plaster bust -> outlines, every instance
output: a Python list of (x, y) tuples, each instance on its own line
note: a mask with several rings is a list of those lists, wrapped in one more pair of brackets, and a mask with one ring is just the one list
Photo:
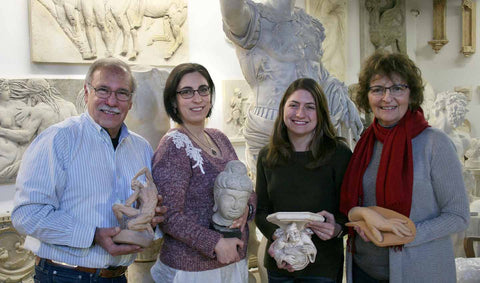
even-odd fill
[(233, 221), (243, 215), (247, 206), (248, 201), (253, 190), (253, 184), (247, 174), (247, 168), (240, 160), (232, 160), (226, 164), (225, 170), (218, 175), (215, 181), (214, 188), (214, 198), (215, 202), (213, 210), (212, 222), (217, 225), (227, 227), (232, 225)]

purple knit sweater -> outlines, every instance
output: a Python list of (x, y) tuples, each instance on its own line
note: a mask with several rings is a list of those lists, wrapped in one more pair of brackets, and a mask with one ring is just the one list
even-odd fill
[[(154, 155), (152, 168), (153, 178), (159, 192), (163, 197), (163, 204), (168, 207), (164, 222), (161, 227), (165, 235), (159, 259), (165, 264), (173, 268), (186, 271), (201, 271), (214, 269), (224, 266), (217, 261), (214, 251), (215, 246), (223, 235), (209, 228), (213, 212), (214, 199), (213, 194), (213, 189), (215, 178), (224, 168), (228, 161), (237, 159), (236, 153), (227, 137), (217, 129), (205, 129), (206, 133), (210, 136), (222, 153), (222, 158), (215, 158), (204, 152), (194, 140), (189, 139), (186, 132), (182, 129), (175, 128), (169, 130), (167, 134), (162, 138)], [(248, 237), (248, 229), (245, 229), (241, 239), (245, 242), (244, 249), (240, 252), (241, 259), (245, 257)]]

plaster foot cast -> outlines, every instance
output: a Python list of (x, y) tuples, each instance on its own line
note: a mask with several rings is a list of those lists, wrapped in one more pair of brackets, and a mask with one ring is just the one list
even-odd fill
[[(122, 231), (113, 238), (113, 241), (117, 243), (134, 244), (144, 247), (150, 246), (154, 237), (154, 232), (150, 223), (155, 214), (155, 208), (158, 200), (157, 195), (158, 193), (150, 171), (145, 167), (136, 174), (132, 180), (131, 186), (134, 193), (126, 200), (125, 204), (115, 203), (112, 208), (117, 219), (121, 225)], [(146, 184), (144, 185), (136, 179), (145, 173), (146, 180)], [(132, 207), (132, 205), (136, 200), (138, 208)]]
[(305, 228), (306, 224), (311, 221), (318, 221), (322, 222), (326, 219), (321, 215), (309, 212), (278, 212), (270, 215), (266, 218), (269, 221), (281, 227), (275, 231), (274, 236), (275, 240), (270, 248), (273, 252), (273, 256), (279, 266), (285, 262), (292, 267), (296, 271), (304, 269), (309, 263), (313, 263), (315, 260), (317, 251), (311, 239), (313, 232), (310, 228)]
[(240, 228), (230, 228), (230, 227), (235, 219), (239, 218), (246, 213), (248, 201), (253, 190), (253, 184), (248, 175), (246, 166), (240, 160), (232, 160), (227, 163), (225, 170), (218, 175), (214, 184), (214, 198), (215, 202), (213, 210), (212, 223), (213, 229), (223, 234), (225, 238), (231, 238), (236, 237), (240, 239), (242, 234)]
[[(402, 245), (413, 241), (416, 234), (415, 224), (407, 217), (395, 211), (381, 207), (375, 206), (369, 207), (354, 207), (349, 213), (349, 219), (353, 222), (348, 222), (345, 226), (352, 227), (359, 227), (365, 234), (365, 236), (377, 246), (384, 247)], [(361, 211), (352, 211), (355, 209), (361, 209)], [(353, 221), (351, 220), (361, 219), (363, 220)]]

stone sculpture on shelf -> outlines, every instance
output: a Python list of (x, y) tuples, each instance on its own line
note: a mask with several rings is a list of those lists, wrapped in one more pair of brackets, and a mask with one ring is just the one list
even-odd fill
[[(125, 204), (118, 203), (114, 204), (112, 208), (116, 217), (120, 224), (122, 231), (113, 238), (114, 242), (119, 243), (136, 244), (145, 248), (150, 246), (154, 238), (154, 232), (151, 225), (151, 221), (155, 214), (155, 209), (158, 199), (157, 197), (158, 193), (156, 186), (153, 182), (153, 178), (149, 169), (145, 167), (136, 174), (132, 180), (131, 185), (133, 193), (125, 202)], [(142, 184), (138, 179), (141, 175), (145, 175), (146, 179), (146, 185)], [(136, 202), (136, 207), (131, 206)]]
[(214, 213), (212, 217), (212, 225), (215, 230), (223, 234), (225, 238), (237, 237), (237, 238), (241, 239), (241, 232), (239, 228), (229, 228), (233, 223), (234, 220), (242, 216), (248, 208), (247, 206), (250, 196), (253, 191), (253, 184), (247, 173), (247, 168), (240, 160), (233, 160), (228, 162), (225, 168), (217, 177), (214, 184), (214, 197), (215, 203), (213, 209)]
[(310, 228), (306, 228), (305, 225), (311, 221), (319, 221), (323, 222), (325, 219), (321, 215), (309, 212), (277, 212), (266, 217), (268, 221), (280, 226), (274, 233), (274, 241), (269, 249), (269, 253), (272, 254), (279, 266), (283, 262), (287, 263), (295, 270), (302, 270), (310, 263), (315, 261), (317, 250), (311, 239), (313, 232)]
[(225, 33), (235, 46), (242, 71), (253, 92), (253, 104), (249, 109), (243, 131), (246, 141), (246, 162), (254, 177), (256, 160), (259, 150), (268, 143), (273, 124), (278, 114), (278, 108), (282, 95), (291, 82), (301, 77), (308, 77), (318, 80), (326, 95), (332, 122), (340, 135), (352, 138), (357, 138), (363, 129), (357, 109), (348, 96), (347, 86), (331, 75), (322, 64), (321, 60), (323, 53), (322, 43), (325, 37), (323, 26), (318, 20), (307, 14), (301, 9), (294, 7), (295, 0), (286, 1), (268, 0), (258, 3), (248, 0), (220, 0)]

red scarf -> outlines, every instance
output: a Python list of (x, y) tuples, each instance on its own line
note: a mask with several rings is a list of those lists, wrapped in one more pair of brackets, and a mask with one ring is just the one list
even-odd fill
[(364, 174), (370, 162), (373, 152), (374, 143), (376, 139), (383, 143), (383, 147), (376, 182), (376, 205), (396, 211), (408, 217), (410, 213), (412, 199), (413, 175), (412, 139), (429, 126), (423, 115), (423, 111), (420, 107), (418, 110), (412, 111), (408, 110), (404, 116), (394, 128), (385, 128), (379, 125), (376, 117), (372, 124), (364, 133), (356, 146), (343, 180), (341, 191), (340, 211), (346, 215), (351, 208), (356, 206), (363, 205), (363, 188), (362, 183)]

